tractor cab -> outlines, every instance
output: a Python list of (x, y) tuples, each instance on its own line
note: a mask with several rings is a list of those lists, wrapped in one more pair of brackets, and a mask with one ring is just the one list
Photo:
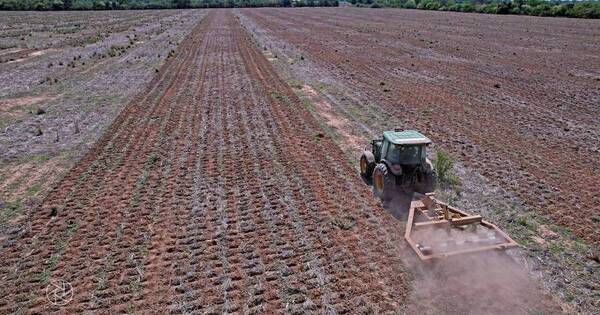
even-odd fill
[(381, 196), (388, 195), (387, 191), (391, 190), (396, 186), (402, 186), (406, 188), (410, 188), (420, 192), (428, 192), (432, 191), (435, 184), (435, 180), (431, 165), (426, 156), (426, 147), (433, 142), (428, 138), (417, 131), (410, 130), (383, 131), (383, 137), (372, 141), (370, 150), (365, 150), (362, 155), (360, 161), (361, 175), (367, 183), (373, 182), (376, 194)]
[(376, 162), (383, 162), (389, 167), (391, 172), (395, 175), (400, 175), (404, 172), (410, 171), (426, 163), (426, 147), (431, 144), (431, 140), (420, 133), (412, 130), (404, 131), (384, 131), (382, 140), (373, 140), (372, 145), (372, 152)]

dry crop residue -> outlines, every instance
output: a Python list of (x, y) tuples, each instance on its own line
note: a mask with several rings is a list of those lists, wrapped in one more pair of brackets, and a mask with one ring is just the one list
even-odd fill
[[(125, 11), (105, 11), (3, 12), (0, 21), (0, 238), (23, 227), (12, 225), (16, 218), (31, 211), (57, 182), (87, 151), (102, 134), (123, 108), (158, 74), (155, 69), (172, 57), (179, 43), (207, 12), (202, 10), (148, 10), (143, 12)], [(9, 62), (20, 57), (26, 58), (18, 63)], [(17, 177), (13, 170), (25, 169)]]
[[(134, 312), (247, 312), (269, 313), (279, 310), (294, 312), (383, 312), (401, 308), (405, 298), (405, 281), (398, 255), (401, 232), (389, 214), (376, 204), (349, 164), (340, 162), (341, 151), (330, 138), (316, 136), (323, 133), (309, 111), (303, 107), (293, 92), (275, 73), (268, 62), (252, 43), (230, 11), (211, 11), (180, 45), (177, 54), (160, 69), (160, 75), (124, 109), (104, 135), (51, 192), (30, 219), (32, 227), (2, 243), (0, 313), (26, 311), (35, 313), (92, 311), (113, 313)], [(57, 278), (70, 282), (74, 292), (73, 300), (61, 307), (50, 304), (43, 293), (46, 285)]]
[(334, 128), (345, 139), (339, 145), (352, 152), (358, 152), (363, 146), (363, 142), (361, 138), (352, 134), (352, 127), (347, 118), (336, 115), (333, 111), (330, 104), (325, 100), (311, 87), (307, 85), (304, 85), (301, 90), (304, 95), (316, 108), (316, 113), (322, 117), (325, 120), (326, 124)]
[(498, 185), (518, 195), (530, 207), (548, 215), (558, 223), (570, 228), (579, 236), (592, 243), (600, 243), (600, 235), (597, 231), (600, 205), (600, 174), (597, 166), (600, 162), (600, 129), (597, 121), (600, 116), (600, 82), (595, 78), (599, 72), (599, 20), (561, 19), (508, 16), (496, 16), (404, 10), (366, 10), (353, 8), (312, 10), (303, 8), (295, 10), (269, 8), (262, 10), (241, 10), (242, 14), (277, 40), (280, 46), (296, 48), (294, 53), (328, 71), (342, 85), (360, 93), (364, 102), (363, 113), (384, 113), (384, 119), (367, 118), (359, 122), (378, 130), (387, 122), (403, 128), (415, 128), (432, 137), (434, 142)]

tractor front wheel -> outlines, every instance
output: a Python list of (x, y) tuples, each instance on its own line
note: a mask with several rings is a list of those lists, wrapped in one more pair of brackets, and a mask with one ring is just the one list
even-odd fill
[(394, 175), (388, 170), (387, 166), (383, 163), (379, 163), (375, 168), (373, 172), (373, 188), (374, 194), (378, 197), (383, 201), (391, 200), (394, 189), (395, 185)]

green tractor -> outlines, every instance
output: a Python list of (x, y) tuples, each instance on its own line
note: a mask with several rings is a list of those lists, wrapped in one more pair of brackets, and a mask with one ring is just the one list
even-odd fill
[(362, 177), (368, 184), (372, 184), (374, 193), (384, 201), (392, 199), (394, 192), (400, 188), (405, 191), (416, 192), (423, 194), (433, 192), (435, 188), (436, 178), (431, 163), (426, 156), (426, 147), (433, 142), (417, 131), (411, 130), (397, 131), (385, 131), (382, 139), (372, 140), (370, 149), (363, 151), (360, 161), (360, 171)]

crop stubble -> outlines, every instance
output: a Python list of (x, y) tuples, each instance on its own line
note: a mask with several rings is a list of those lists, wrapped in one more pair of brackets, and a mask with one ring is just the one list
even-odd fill
[[(600, 162), (599, 131), (598, 125), (600, 92), (600, 70), (598, 66), (598, 21), (575, 20), (416, 11), (410, 10), (325, 9), (319, 10), (305, 9), (289, 10), (271, 8), (262, 10), (240, 10), (243, 14), (280, 42), (279, 46), (304, 56), (333, 75), (338, 84), (351, 88), (368, 101), (360, 111), (366, 114), (359, 118), (346, 117), (377, 130), (393, 121), (405, 128), (417, 128), (432, 138), (435, 142), (497, 185), (514, 192), (531, 207), (544, 213), (592, 243), (598, 243), (600, 235), (597, 231), (600, 182), (597, 166)], [(372, 112), (381, 113), (384, 117), (373, 117)]]
[(105, 134), (49, 194), (31, 220), (31, 226), (26, 232), (5, 241), (2, 246), (0, 314), (21, 309), (42, 313), (59, 309), (47, 302), (43, 290), (49, 279), (62, 278), (72, 283), (75, 297), (62, 311), (109, 310), (113, 313), (134, 311), (261, 312), (279, 310), (298, 311), (334, 309), (338, 312), (363, 310), (367, 312), (398, 309), (405, 299), (405, 281), (398, 256), (401, 231), (391, 217), (369, 197), (370, 192), (354, 174), (352, 167), (338, 158), (344, 154), (322, 131), (288, 86), (278, 77), (230, 12), (217, 10), (209, 13), (191, 32), (143, 93), (139, 94), (119, 115)]

